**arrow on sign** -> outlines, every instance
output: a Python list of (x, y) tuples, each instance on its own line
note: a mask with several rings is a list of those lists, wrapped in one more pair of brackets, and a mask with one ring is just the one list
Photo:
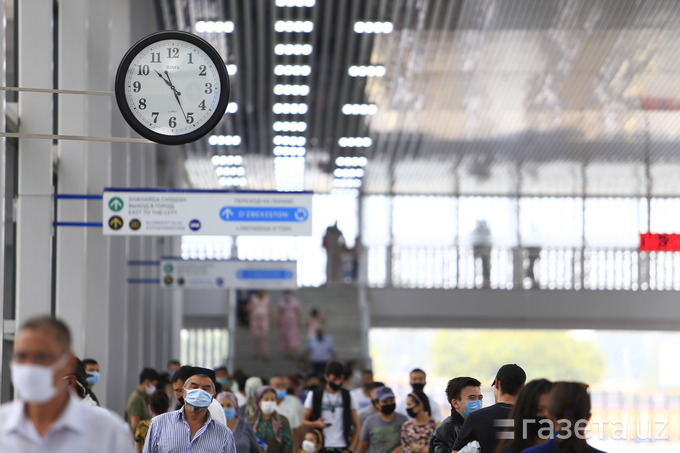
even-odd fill
[(232, 216), (233, 218), (234, 213), (229, 207), (225, 207), (220, 210), (220, 217), (223, 219), (227, 220), (231, 219)]
[(109, 219), (108, 224), (109, 225), (111, 229), (116, 230), (120, 229), (123, 225), (124, 223), (121, 217), (117, 216), (114, 216)]
[(120, 211), (123, 207), (124, 203), (121, 198), (117, 197), (115, 197), (110, 200), (108, 205), (112, 211), (116, 212)]

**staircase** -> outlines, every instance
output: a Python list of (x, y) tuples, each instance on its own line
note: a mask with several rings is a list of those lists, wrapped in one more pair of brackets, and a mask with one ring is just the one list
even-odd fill
[[(325, 332), (334, 338), (338, 359), (342, 362), (353, 359), (362, 360), (362, 341), (363, 335), (361, 329), (358, 293), (356, 287), (322, 287), (320, 288), (305, 288), (298, 290), (295, 294), (301, 302), (303, 324), (307, 319), (310, 309), (315, 307), (325, 319)], [(276, 349), (278, 331), (273, 324), (270, 334), (270, 349), (271, 355), (268, 361), (253, 358), (253, 346), (248, 327), (237, 326), (235, 338), (235, 369), (241, 369), (247, 374), (253, 376), (269, 377), (274, 374), (289, 374), (299, 371), (305, 371), (303, 366), (300, 362), (301, 354), (293, 358), (286, 357)], [(281, 296), (279, 292), (271, 291), (270, 295), (272, 302), (272, 311), (276, 312), (276, 304)], [(307, 330), (304, 324), (301, 329), (302, 349), (306, 347)]]

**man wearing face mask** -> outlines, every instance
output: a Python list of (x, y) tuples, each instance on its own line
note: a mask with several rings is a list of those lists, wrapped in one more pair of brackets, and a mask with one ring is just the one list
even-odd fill
[(474, 411), (482, 408), (481, 382), (476, 379), (471, 377), (456, 377), (448, 382), (446, 390), (447, 397), (451, 406), (451, 415), (443, 420), (435, 430), (430, 442), (429, 453), (451, 453), (459, 432), (466, 418)]
[(147, 405), (148, 396), (154, 393), (159, 379), (158, 373), (153, 368), (144, 368), (140, 374), (139, 379), (139, 384), (131, 394), (127, 402), (126, 408), (127, 420), (133, 436), (140, 421), (150, 419), (150, 414)]
[(218, 422), (212, 418), (208, 409), (215, 395), (215, 386), (212, 378), (204, 374), (194, 374), (184, 382), (183, 391), (184, 406), (178, 410), (159, 415), (151, 420), (144, 447), (143, 453), (166, 453), (182, 451), (192, 451), (204, 453), (236, 453), (235, 444), (232, 432), (225, 424)]
[[(409, 373), (409, 383), (415, 393), (417, 391), (423, 392), (427, 383), (426, 378), (426, 373), (422, 369), (416, 368)], [(431, 412), (431, 416), (437, 423), (443, 418), (438, 401), (440, 400), (433, 395), (425, 393), (430, 402)], [(406, 396), (399, 399), (397, 405), (397, 412), (406, 413)]]
[(482, 452), (494, 452), (499, 441), (500, 433), (505, 429), (496, 422), (500, 420), (507, 420), (510, 416), (510, 412), (519, 392), (526, 382), (526, 375), (523, 369), (515, 364), (506, 364), (499, 369), (493, 383), (495, 404), (471, 413), (466, 419), (459, 433), (452, 451), (459, 451), (469, 443), (476, 441), (480, 444)]
[(348, 453), (356, 449), (359, 437), (359, 423), (356, 405), (347, 389), (341, 388), (344, 377), (344, 366), (338, 362), (329, 362), (325, 369), (325, 377), (326, 383), (324, 387), (319, 387), (308, 393), (304, 405), (304, 410), (302, 426), (307, 429), (321, 429), (325, 438), (324, 451), (328, 453)]
[(13, 452), (30, 453), (88, 451), (119, 453), (133, 453), (132, 439), (121, 418), (99, 408), (84, 404), (74, 395), (69, 392), (67, 376), (71, 376), (76, 362), (71, 350), (71, 337), (68, 327), (60, 321), (50, 317), (38, 317), (26, 322), (16, 334), (11, 370), (11, 379), (20, 399), (0, 406), (0, 452)]
[(87, 374), (87, 387), (89, 396), (99, 405), (99, 402), (97, 398), (92, 389), (100, 380), (100, 369), (99, 365), (97, 361), (91, 358), (87, 358), (82, 360), (82, 364)]
[(382, 387), (376, 390), (376, 402), (379, 412), (367, 418), (361, 429), (361, 432), (358, 453), (366, 453), (370, 446), (371, 451), (377, 453), (399, 453), (401, 450), (401, 425), (409, 419), (405, 415), (395, 412), (396, 407), (395, 396), (392, 390), (388, 387)]
[[(177, 400), (178, 407), (183, 406), (185, 402), (183, 396), (185, 382), (192, 376), (198, 374), (207, 375), (215, 384), (215, 372), (210, 369), (185, 365), (180, 368), (175, 374), (171, 380), (171, 384)], [(218, 422), (226, 425), (227, 421), (221, 406), (214, 398), (208, 408), (212, 418)]]

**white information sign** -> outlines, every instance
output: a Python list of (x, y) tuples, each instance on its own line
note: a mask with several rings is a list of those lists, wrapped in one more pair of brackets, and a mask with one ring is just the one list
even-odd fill
[(157, 235), (161, 236), (180, 235), (258, 235), (311, 236), (312, 193), (255, 192), (143, 189), (105, 189), (103, 196), (103, 230), (105, 235)]
[(297, 289), (297, 261), (249, 261), (227, 260), (198, 260), (164, 259), (161, 263), (161, 285), (165, 287), (183, 288), (244, 289)]

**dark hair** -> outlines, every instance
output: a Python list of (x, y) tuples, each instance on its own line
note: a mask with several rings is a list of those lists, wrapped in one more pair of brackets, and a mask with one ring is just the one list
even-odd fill
[(76, 356), (75, 360), (75, 364), (72, 373), (76, 380), (80, 385), (76, 385), (76, 392), (81, 399), (85, 397), (87, 393), (87, 374), (84, 367), (83, 363)]
[(82, 364), (83, 366), (92, 365), (98, 365), (98, 362), (94, 359), (90, 358), (86, 358), (82, 360)]
[(219, 371), (225, 371), (223, 372), (228, 373), (227, 368), (224, 366), (221, 366), (217, 367), (213, 370), (217, 373)]
[(145, 380), (158, 381), (159, 377), (159, 376), (155, 369), (146, 367), (142, 370), (139, 376), (139, 382), (140, 384), (144, 382)]
[(362, 371), (362, 375), (372, 374), (370, 375), (374, 374), (373, 373), (372, 369), (365, 369)]
[(332, 361), (327, 363), (325, 369), (325, 373), (323, 374), (327, 375), (325, 376), (332, 375), (339, 377), (343, 377), (345, 369), (343, 365), (339, 362), (336, 362)]
[(430, 404), (429, 399), (425, 393), (421, 391), (414, 391), (407, 395), (413, 397), (415, 396), (416, 401), (420, 403), (421, 401), (423, 408), (423, 409), (427, 414), (431, 416), (431, 408)]
[(426, 378), (426, 372), (419, 368), (414, 368), (416, 369), (411, 370), (409, 374), (409, 376), (414, 373), (418, 372), (423, 374)]
[(171, 379), (171, 383), (173, 384), (179, 380), (181, 380), (183, 384), (191, 375), (193, 367), (189, 365), (184, 365), (179, 368), (175, 373)]
[[(561, 453), (583, 453), (588, 452), (589, 448), (583, 432), (578, 432), (575, 428), (577, 422), (589, 419), (591, 412), (591, 403), (590, 396), (583, 384), (574, 382), (562, 382), (554, 384), (548, 407), (548, 411), (552, 417), (558, 420), (565, 419), (571, 422), (571, 434), (563, 439), (557, 438), (556, 443), (557, 451)], [(555, 430), (559, 429), (556, 425)]]
[(180, 361), (176, 359), (171, 359), (173, 360), (169, 360), (167, 366), (168, 364), (168, 368), (171, 365), (181, 365)]
[(312, 429), (307, 432), (310, 433), (315, 437), (317, 441), (316, 443), (321, 446), (322, 450), (325, 442), (325, 439), (322, 431), (318, 429)]
[(65, 352), (70, 350), (71, 346), (71, 335), (69, 329), (64, 322), (49, 316), (40, 316), (35, 318), (30, 319), (20, 327), (19, 332), (23, 330), (30, 330), (42, 332), (51, 335), (54, 339), (62, 348)]
[[(538, 431), (548, 426), (540, 423), (537, 419), (536, 414), (538, 407), (539, 397), (552, 391), (553, 383), (545, 379), (537, 379), (529, 382), (520, 390), (515, 403), (511, 411), (509, 418), (514, 421), (513, 428), (509, 431), (513, 432), (513, 437), (509, 439), (501, 440), (495, 452), (519, 453), (525, 449), (534, 446), (538, 444)], [(534, 422), (528, 422), (528, 420), (534, 420)]]
[(467, 387), (465, 386), (481, 387), (481, 382), (475, 378), (469, 377), (457, 377), (450, 380), (449, 381), (445, 390), (449, 404), (451, 404), (451, 399), (460, 400), (462, 388)]
[(170, 402), (168, 395), (162, 390), (156, 390), (149, 398), (149, 405), (153, 411), (157, 415), (162, 414), (167, 412), (169, 408)]
[(369, 392), (377, 388), (385, 386), (386, 385), (382, 382), (373, 382), (369, 384), (367, 384), (366, 388)]

